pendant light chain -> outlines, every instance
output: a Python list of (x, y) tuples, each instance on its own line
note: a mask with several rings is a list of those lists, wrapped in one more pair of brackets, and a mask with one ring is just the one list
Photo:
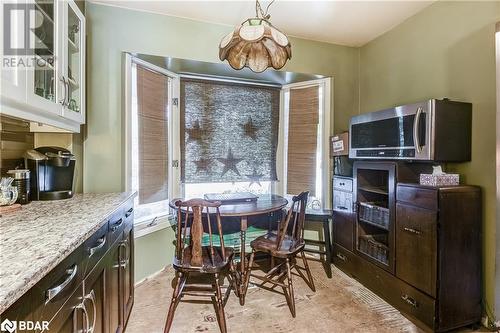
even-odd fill
[(265, 12), (263, 10), (259, 1), (260, 0), (256, 0), (256, 16), (257, 18), (261, 18), (267, 20), (269, 20), (270, 16), (270, 14), (268, 14), (268, 11), (270, 7), (274, 2), (276, 0), (272, 0), (267, 6)]

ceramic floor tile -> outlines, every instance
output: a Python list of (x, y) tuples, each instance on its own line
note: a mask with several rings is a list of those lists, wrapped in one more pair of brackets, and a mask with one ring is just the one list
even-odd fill
[[(245, 307), (241, 307), (236, 297), (232, 293), (225, 308), (228, 332), (254, 333), (315, 332), (342, 333), (348, 332), (371, 333), (399, 332), (418, 333), (423, 332), (392, 307), (353, 279), (334, 267), (332, 279), (328, 279), (321, 264), (315, 261), (310, 260), (316, 288), (316, 292), (312, 292), (300, 277), (293, 277), (296, 302), (296, 318), (292, 318), (283, 296), (257, 288), (250, 288), (247, 294)], [(171, 282), (174, 276), (174, 271), (170, 266), (161, 272), (137, 285), (135, 293), (135, 302), (127, 328), (126, 333), (162, 333), (172, 292)], [(178, 307), (174, 319), (171, 332), (219, 332), (214, 310), (212, 305), (198, 304), (181, 302)]]

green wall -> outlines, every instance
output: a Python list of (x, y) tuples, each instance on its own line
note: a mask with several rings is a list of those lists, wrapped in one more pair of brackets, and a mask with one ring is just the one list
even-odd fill
[[(87, 133), (84, 144), (84, 192), (118, 191), (123, 189), (123, 157), (122, 104), (122, 52), (131, 52), (212, 62), (218, 62), (218, 42), (233, 28), (228, 26), (213, 24), (102, 5), (88, 3), (86, 9), (88, 33), (87, 44)], [(333, 128), (337, 131), (346, 129), (350, 116), (358, 110), (358, 49), (324, 43), (292, 38), (293, 52), (292, 59), (283, 70), (305, 73), (320, 74), (334, 77), (333, 92), (334, 107), (337, 112)]]
[(495, 121), (496, 117), (495, 62), (495, 46), (494, 42), (495, 22), (500, 21), (500, 2), (437, 2), (380, 37), (372, 41), (360, 49), (360, 112), (367, 112), (400, 104), (414, 102), (432, 97), (446, 97), (473, 103), (473, 125), (472, 162), (458, 165), (449, 165), (449, 169), (458, 171), (463, 177), (463, 183), (480, 185), (483, 190), (484, 215), (483, 228), (483, 266), (485, 294), (489, 306), (493, 308), (495, 287), (495, 192)]
[[(124, 189), (123, 178), (123, 156), (124, 142), (123, 138), (122, 93), (122, 52), (131, 52), (212, 62), (218, 62), (218, 44), (220, 39), (230, 31), (232, 27), (213, 24), (96, 4), (88, 2), (86, 7), (87, 29), (87, 123), (84, 141), (84, 192), (99, 192), (120, 191)], [(358, 50), (354, 48), (292, 38), (293, 57), (283, 70), (304, 73), (323, 74), (334, 78), (332, 95), (336, 112), (332, 127), (336, 132), (347, 129), (349, 117), (358, 111)], [(168, 229), (138, 238), (136, 245), (136, 281), (161, 269), (171, 258)]]
[(134, 267), (135, 281), (138, 282), (152, 274), (162, 269), (167, 265), (172, 263), (172, 259), (174, 255), (175, 247), (174, 249), (175, 233), (172, 227), (168, 227), (152, 233), (136, 238), (134, 243), (135, 249), (135, 256)]

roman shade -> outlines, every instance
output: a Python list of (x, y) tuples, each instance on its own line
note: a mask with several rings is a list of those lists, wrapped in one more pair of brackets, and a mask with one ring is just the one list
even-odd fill
[(276, 88), (208, 80), (182, 79), (180, 88), (181, 130), (181, 180), (186, 183), (235, 182), (251, 182), (258, 183), (267, 180), (276, 180), (276, 150), (278, 138), (279, 106), (280, 89)]
[(295, 88), (290, 90), (289, 101), (288, 149), (287, 160), (287, 193), (296, 195), (304, 191), (310, 191), (310, 196), (315, 196), (317, 142), (319, 118), (319, 86), (312, 86), (303, 88)]
[(139, 176), (138, 188), (139, 204), (144, 204), (168, 199), (168, 190), (167, 186), (168, 174), (168, 77), (164, 75), (150, 70), (137, 64), (137, 80), (138, 136)]

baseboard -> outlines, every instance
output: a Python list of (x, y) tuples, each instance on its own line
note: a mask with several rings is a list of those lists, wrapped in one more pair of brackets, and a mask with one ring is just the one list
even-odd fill
[(151, 274), (137, 282), (135, 282), (134, 286), (135, 288), (139, 286), (147, 281), (156, 277), (162, 273), (170, 267), (172, 266), (169, 264), (160, 270)]

